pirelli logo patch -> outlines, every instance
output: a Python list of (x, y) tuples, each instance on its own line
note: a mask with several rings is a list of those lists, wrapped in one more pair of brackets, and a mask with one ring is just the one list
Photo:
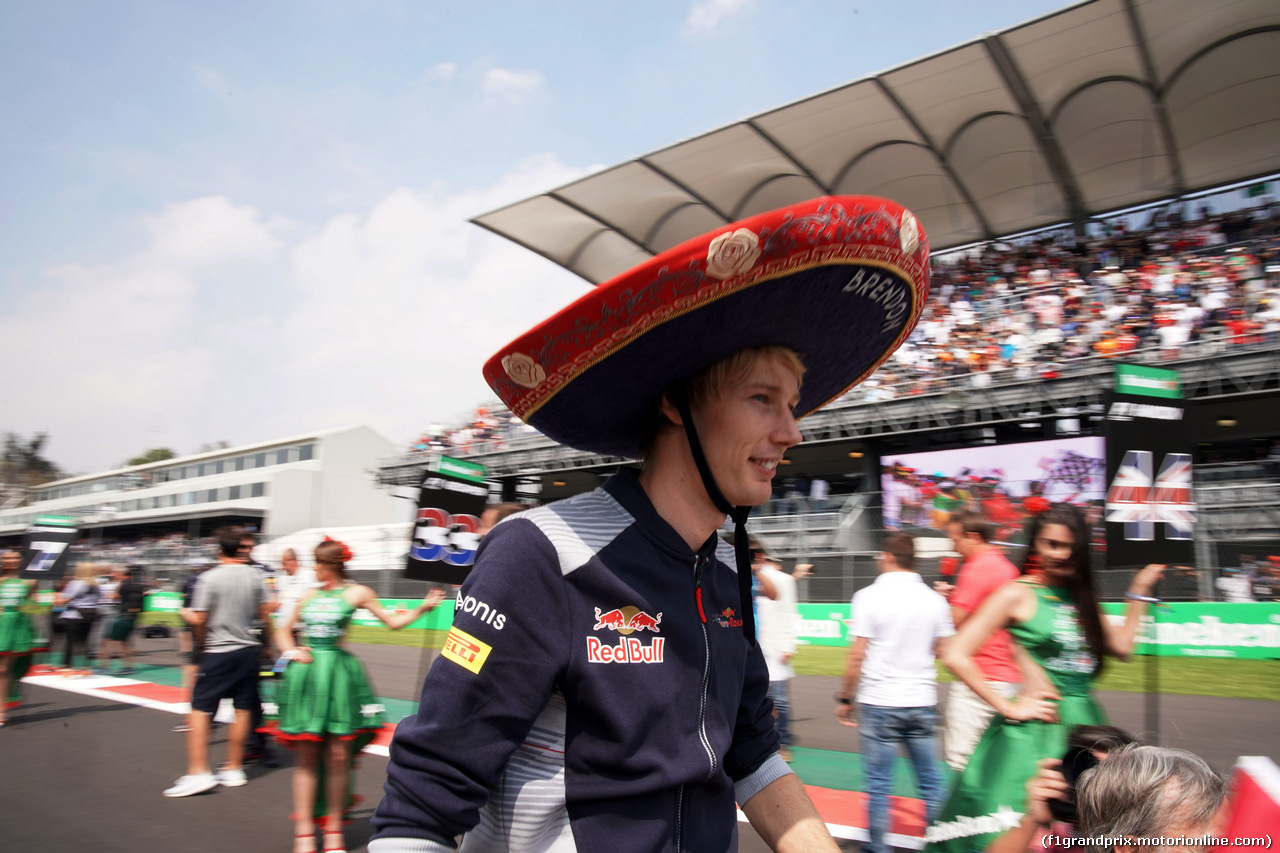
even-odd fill
[(480, 672), (491, 651), (491, 646), (475, 638), (456, 627), (452, 627), (446, 639), (442, 652), (443, 656), (476, 674)]

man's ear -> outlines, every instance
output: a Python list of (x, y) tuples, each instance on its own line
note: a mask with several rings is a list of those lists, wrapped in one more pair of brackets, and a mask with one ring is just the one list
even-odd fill
[(676, 406), (670, 397), (669, 393), (664, 392), (661, 399), (659, 409), (660, 415), (668, 421), (678, 426), (683, 426), (683, 420)]
[(1131, 844), (1122, 842), (1117, 844), (1113, 847), (1114, 853), (1135, 853), (1136, 847)]

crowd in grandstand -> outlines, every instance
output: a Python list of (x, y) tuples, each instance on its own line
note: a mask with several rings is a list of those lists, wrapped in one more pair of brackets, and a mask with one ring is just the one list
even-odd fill
[(535, 430), (525, 424), (509, 412), (501, 403), (493, 402), (476, 408), (465, 424), (449, 428), (436, 426), (424, 432), (409, 448), (412, 453), (447, 452), (464, 456), (470, 452), (503, 447), (513, 439), (523, 434), (536, 434)]
[(939, 390), (944, 379), (966, 376), (968, 384), (981, 387), (999, 379), (1051, 378), (1088, 358), (1115, 357), (1143, 349), (1161, 358), (1177, 358), (1189, 345), (1213, 340), (1228, 348), (1280, 340), (1280, 280), (1275, 271), (1280, 204), (1216, 216), (1203, 209), (1197, 218), (1184, 222), (1177, 207), (1152, 215), (1147, 228), (1130, 232), (1121, 224), (1105, 223), (1096, 236), (1078, 239), (1068, 233), (1019, 243), (993, 243), (935, 261), (932, 299), (914, 333), (880, 372), (851, 393), (851, 399), (872, 401)]

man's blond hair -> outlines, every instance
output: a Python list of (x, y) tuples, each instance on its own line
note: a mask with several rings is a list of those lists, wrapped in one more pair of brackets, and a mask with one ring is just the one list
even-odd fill
[[(761, 359), (769, 359), (793, 371), (799, 385), (802, 381), (806, 368), (801, 358), (794, 350), (782, 345), (766, 345), (740, 350), (713, 363), (684, 380), (690, 404), (695, 405), (721, 398), (728, 388), (745, 380), (755, 368)], [(648, 457), (652, 451), (657, 432), (665, 420), (659, 409), (653, 413), (637, 451), (637, 456), (642, 460)]]
[(721, 398), (726, 389), (745, 380), (761, 359), (772, 360), (793, 371), (799, 384), (802, 380), (806, 369), (799, 355), (790, 348), (780, 345), (768, 345), (741, 350), (714, 363), (690, 377), (686, 382), (691, 405)]

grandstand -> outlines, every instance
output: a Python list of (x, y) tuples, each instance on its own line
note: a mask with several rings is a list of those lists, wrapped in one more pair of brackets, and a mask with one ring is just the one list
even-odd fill
[(366, 426), (326, 430), (63, 479), (26, 490), (0, 511), (0, 544), (17, 545), (37, 517), (54, 516), (73, 519), (81, 540), (72, 550), (72, 563), (83, 560), (145, 565), (162, 578), (183, 573), (190, 558), (211, 554), (204, 540), (218, 526), (241, 523), (271, 539), (301, 532), (308, 551), (326, 530), (355, 525), (379, 525), (410, 519), (409, 502), (396, 499), (369, 476), (376, 462), (396, 445)]
[[(1280, 213), (1271, 179), (1280, 163), (1280, 6), (1261, 2), (1191, 4), (1162, 0), (1091, 0), (710, 132), (476, 218), (478, 223), (597, 284), (684, 240), (746, 216), (816, 196), (851, 193), (889, 196), (915, 211), (930, 238), (935, 257), (932, 301), (907, 345), (863, 386), (801, 422), (805, 441), (791, 451), (777, 500), (752, 517), (752, 528), (781, 554), (818, 565), (800, 591), (810, 601), (844, 601), (874, 574), (869, 555), (882, 524), (881, 464), (900, 454), (1102, 434), (1105, 396), (1113, 389), (1116, 359), (1178, 369), (1195, 446), (1195, 481), (1205, 500), (1196, 532), (1198, 575), (1185, 573), (1177, 596), (1214, 598), (1217, 571), (1232, 568), (1243, 548), (1280, 554), (1280, 514), (1275, 501), (1276, 470), (1263, 460), (1280, 432)], [(552, 500), (592, 488), (624, 460), (566, 449), (506, 423), (507, 414), (488, 406), (495, 428), (450, 449), (486, 465), (504, 500)], [(380, 464), (384, 483), (414, 483), (436, 447), (427, 444)], [(831, 485), (820, 512), (793, 484), (815, 479)], [(1124, 575), (1103, 584), (1122, 592)]]

